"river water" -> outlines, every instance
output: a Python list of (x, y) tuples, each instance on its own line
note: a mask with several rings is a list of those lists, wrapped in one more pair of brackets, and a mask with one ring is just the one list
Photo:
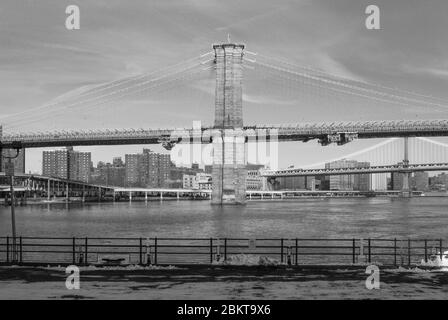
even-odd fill
[[(60, 237), (156, 237), (227, 237), (250, 238), (257, 237), (288, 238), (394, 238), (439, 238), (448, 239), (448, 197), (420, 197), (409, 199), (383, 198), (305, 199), (301, 200), (253, 201), (244, 206), (212, 206), (209, 201), (164, 201), (104, 203), (69, 204), (35, 204), (16, 208), (17, 234), (25, 236)], [(0, 236), (11, 235), (10, 208), (1, 206), (0, 211)]]

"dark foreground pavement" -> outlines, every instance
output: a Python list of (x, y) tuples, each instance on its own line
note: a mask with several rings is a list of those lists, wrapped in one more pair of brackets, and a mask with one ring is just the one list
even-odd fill
[(80, 267), (80, 290), (67, 290), (66, 285), (67, 274), (64, 267), (14, 267), (2, 266), (0, 270), (0, 299), (448, 299), (448, 271), (411, 268), (380, 267), (380, 289), (367, 289), (365, 280), (369, 277), (364, 266), (309, 266), (305, 267), (219, 266), (151, 267), (129, 267), (125, 268), (111, 267), (102, 268)]

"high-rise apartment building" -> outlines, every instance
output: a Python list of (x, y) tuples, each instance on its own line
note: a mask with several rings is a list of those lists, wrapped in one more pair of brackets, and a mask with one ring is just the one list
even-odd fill
[[(371, 191), (372, 187), (372, 175), (370, 174), (357, 174), (355, 175), (354, 176), (354, 185), (353, 190), (360, 191)], [(368, 162), (356, 162), (354, 167), (361, 168), (365, 168), (370, 167), (370, 163)]]
[(171, 163), (169, 154), (162, 154), (156, 153), (148, 149), (143, 149), (143, 153), (139, 154), (129, 154), (125, 156), (126, 178), (126, 186), (137, 186), (149, 188), (155, 188), (168, 187), (170, 176)]
[(69, 161), (69, 172), (68, 170), (69, 177), (67, 177), (71, 180), (86, 182), (90, 182), (91, 152), (82, 152), (74, 151), (73, 149), (69, 149), (68, 153)]
[(42, 170), (42, 175), (47, 176), (54, 177), (85, 182), (90, 182), (91, 152), (82, 152), (74, 151), (73, 148), (68, 148), (64, 150), (46, 151), (43, 152)]
[(92, 179), (92, 183), (94, 183), (108, 186), (112, 186), (125, 187), (125, 165), (121, 158), (117, 157), (119, 158), (114, 158), (112, 163), (98, 162), (97, 167), (93, 169)]
[[(329, 182), (328, 186), (330, 190), (353, 191), (351, 190), (362, 191), (371, 191), (371, 174), (357, 174), (355, 175), (334, 175), (326, 177)], [(353, 168), (370, 167), (370, 162), (359, 162), (355, 160), (348, 160), (344, 159), (324, 164), (326, 169), (349, 168)]]
[(140, 184), (139, 162), (139, 159), (140, 155), (138, 154), (126, 154), (125, 157), (125, 183), (126, 187), (132, 187), (139, 186)]
[(61, 178), (62, 179), (68, 179), (69, 175), (68, 174), (69, 167), (68, 150), (56, 150), (54, 151), (43, 151), (42, 172), (44, 176)]

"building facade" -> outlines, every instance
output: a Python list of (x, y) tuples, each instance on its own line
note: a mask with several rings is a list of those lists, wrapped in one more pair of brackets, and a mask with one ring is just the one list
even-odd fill
[(412, 180), (412, 186), (413, 190), (420, 191), (428, 191), (429, 189), (429, 177), (428, 172), (415, 172), (413, 177)]
[(263, 177), (261, 177), (260, 172), (259, 170), (248, 170), (247, 172), (246, 185), (246, 189), (249, 190), (262, 190), (263, 188)]
[(202, 169), (198, 169), (186, 167), (179, 167), (171, 166), (170, 171), (168, 184), (169, 188), (183, 188), (184, 184), (183, 177), (185, 175), (190, 175), (194, 176), (198, 173), (203, 171)]
[(68, 175), (69, 165), (68, 150), (56, 150), (54, 151), (43, 151), (42, 172), (43, 176), (55, 177), (63, 179), (68, 179), (69, 173)]
[(128, 187), (138, 187), (140, 183), (139, 162), (139, 154), (126, 154), (125, 157), (125, 186)]
[(162, 154), (156, 153), (148, 149), (143, 149), (143, 153), (125, 155), (125, 180), (126, 186), (153, 188), (162, 188), (169, 187), (170, 177), (170, 172), (172, 165), (169, 154)]
[(201, 172), (199, 172), (194, 175), (184, 174), (183, 177), (183, 189), (202, 190), (211, 190), (212, 188), (212, 175), (207, 173)]
[(93, 169), (93, 171), (91, 174), (91, 179), (92, 183), (109, 186), (125, 187), (125, 164), (119, 156), (118, 158), (114, 158), (112, 163), (98, 162), (97, 167)]
[[(336, 175), (328, 176), (324, 178), (325, 182), (324, 185), (328, 190), (341, 191), (371, 191), (371, 174), (357, 174), (355, 175)], [(359, 162), (355, 160), (350, 160), (342, 159), (334, 162), (326, 163), (325, 166), (326, 169), (351, 168), (355, 168), (370, 167), (370, 162)]]
[(42, 174), (46, 176), (85, 182), (90, 182), (91, 164), (91, 152), (84, 152), (74, 151), (73, 148), (68, 148), (64, 150), (44, 151), (42, 161)]

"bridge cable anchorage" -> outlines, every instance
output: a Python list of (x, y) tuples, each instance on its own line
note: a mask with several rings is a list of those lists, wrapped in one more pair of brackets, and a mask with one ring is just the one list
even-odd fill
[[(160, 85), (170, 83), (175, 80), (180, 80), (185, 78), (181, 77), (174, 78), (170, 80), (165, 80), (165, 78), (170, 79), (166, 76), (155, 79), (151, 79), (142, 83), (137, 84), (132, 86), (113, 91), (112, 93), (105, 94), (101, 96), (96, 97), (81, 101), (75, 102), (65, 106), (60, 107), (58, 110), (59, 112), (64, 109), (70, 108), (70, 107), (86, 103), (87, 102), (105, 98), (106, 97), (112, 96), (112, 99), (101, 101), (99, 103), (91, 105), (85, 105), (80, 108), (90, 107), (109, 102), (114, 101), (114, 99), (118, 99), (124, 97), (153, 88), (158, 86), (158, 84), (153, 84), (149, 87), (144, 87), (144, 86), (153, 82), (160, 81)], [(193, 65), (188, 67), (188, 68), (176, 73), (170, 74), (170, 76), (181, 75), (184, 73), (193, 72), (193, 74), (198, 73), (198, 71), (202, 71), (210, 69), (210, 67), (203, 69), (194, 70), (193, 68), (200, 65), (200, 63), (196, 64), (198, 65)], [(42, 120), (48, 118), (45, 116), (38, 119), (34, 118), (27, 122), (26, 119), (13, 122), (16, 126), (8, 126), (11, 127), (17, 127), (19, 122), (21, 126), (24, 123), (30, 123)], [(131, 92), (127, 92), (131, 89), (136, 87), (143, 87), (143, 89)], [(124, 92), (124, 94), (118, 95), (118, 93), (121, 93)], [(163, 79), (166, 82), (161, 82)]]
[[(277, 71), (281, 73), (287, 73), (300, 78), (305, 78), (320, 83), (320, 84), (307, 83), (307, 85), (314, 85), (320, 88), (326, 88), (324, 89), (335, 91), (357, 96), (395, 104), (402, 104), (402, 105), (411, 106), (413, 105), (408, 103), (410, 102), (414, 103), (414, 106), (423, 107), (430, 105), (434, 107), (446, 109), (448, 108), (448, 104), (444, 105), (437, 103), (398, 95), (367, 88), (363, 88), (358, 85), (348, 84), (341, 80), (337, 79), (327, 78), (317, 75), (310, 74), (303, 72), (299, 72), (263, 62), (257, 61), (256, 64), (263, 67)], [(325, 86), (323, 84), (344, 88), (344, 89)], [(403, 101), (408, 102), (404, 105)], [(352, 83), (357, 81), (351, 80)], [(291, 81), (295, 79), (287, 79)], [(349, 90), (354, 90), (354, 92)]]
[(448, 100), (437, 97), (416, 92), (397, 88), (384, 86), (376, 83), (373, 83), (358, 79), (355, 79), (344, 77), (321, 70), (310, 68), (312, 67), (306, 67), (295, 64), (291, 62), (286, 61), (279, 58), (271, 57), (264, 55), (259, 55), (260, 57), (265, 59), (269, 61), (269, 60), (273, 60), (275, 64), (275, 62), (292, 67), (308, 71), (325, 77), (329, 77), (350, 83), (357, 83), (358, 85), (362, 85), (374, 87), (381, 89), (398, 92), (403, 94), (407, 94), (429, 99), (435, 100), (446, 103), (448, 106)]

